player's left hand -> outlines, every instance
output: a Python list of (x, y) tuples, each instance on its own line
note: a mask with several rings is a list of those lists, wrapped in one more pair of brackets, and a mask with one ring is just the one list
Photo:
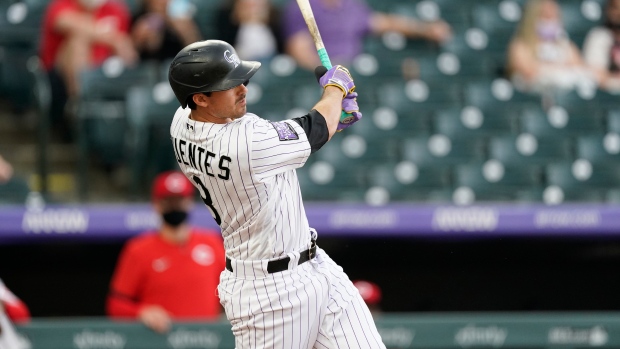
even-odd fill
[(348, 117), (346, 118), (341, 118), (336, 131), (340, 131), (345, 128), (349, 127), (362, 118), (362, 114), (359, 110), (359, 107), (356, 99), (358, 95), (356, 92), (351, 92), (343, 99), (342, 104), (342, 108)]

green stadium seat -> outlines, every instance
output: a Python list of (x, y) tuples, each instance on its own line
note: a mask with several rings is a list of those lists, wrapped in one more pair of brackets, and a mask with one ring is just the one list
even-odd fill
[(37, 76), (36, 74), (44, 75), (37, 56), (33, 54), (31, 50), (27, 48), (8, 47), (4, 48), (0, 48), (0, 96), (6, 98), (10, 103), (12, 108), (18, 111), (26, 110), (34, 104), (34, 96), (33, 91)]
[(617, 164), (603, 164), (593, 165), (588, 161), (583, 159), (579, 159), (574, 162), (564, 162), (548, 164), (545, 170), (547, 184), (561, 188), (565, 195), (576, 200), (589, 200), (599, 201), (603, 200), (607, 190), (614, 188), (620, 188), (620, 169)]
[(24, 180), (18, 176), (13, 176), (9, 181), (4, 183), (0, 184), (0, 204), (25, 204), (27, 197), (30, 192), (28, 185), (25, 180)]
[(467, 83), (464, 87), (464, 100), (467, 105), (475, 106), (481, 109), (488, 110), (499, 110), (497, 111), (512, 110), (530, 104), (540, 103), (540, 96), (527, 94), (517, 91), (508, 80), (502, 78), (498, 78), (493, 80), (486, 79)]
[(154, 85), (136, 86), (129, 89), (127, 93), (126, 104), (128, 149), (130, 158), (128, 162), (131, 166), (133, 187), (136, 191), (140, 189), (147, 189), (144, 185), (144, 179), (163, 171), (175, 168), (175, 158), (170, 138), (170, 127), (173, 117), (179, 106), (178, 102), (166, 80)]
[(78, 117), (78, 141), (80, 145), (80, 155), (81, 161), (88, 161), (91, 155), (101, 163), (106, 166), (114, 166), (122, 164), (127, 159), (125, 155), (126, 146), (125, 141), (126, 130), (125, 107), (124, 102), (120, 101), (90, 101), (79, 106)]
[(360, 106), (363, 116), (362, 120), (346, 130), (348, 132), (359, 135), (367, 139), (380, 139), (385, 141), (402, 139), (418, 135), (426, 135), (430, 134), (430, 117), (429, 113), (423, 112), (418, 112), (414, 110), (398, 113), (393, 109), (387, 106), (370, 107), (366, 108)]
[(606, 114), (607, 131), (611, 132), (620, 133), (620, 110), (611, 110)]
[(580, 48), (589, 29), (597, 25), (598, 20), (592, 20), (582, 12), (582, 7), (581, 9), (582, 1), (580, 0), (565, 0), (559, 2), (561, 6), (563, 24), (569, 36)]
[(344, 167), (358, 167), (382, 161), (394, 160), (398, 158), (399, 150), (397, 141), (393, 139), (371, 138), (365, 138), (355, 134), (351, 131), (345, 130), (337, 137), (333, 138), (322, 147), (320, 151), (315, 154), (316, 159), (330, 164), (337, 168)]
[(585, 109), (567, 111), (566, 109), (557, 106), (551, 107), (546, 113), (539, 107), (530, 106), (524, 109), (521, 115), (520, 119), (523, 131), (534, 135), (538, 137), (562, 137), (587, 133), (602, 133), (604, 129), (601, 115), (589, 110)]
[(336, 167), (324, 161), (314, 161), (296, 170), (304, 200), (313, 201), (332, 201), (355, 202), (363, 202), (366, 189), (364, 172), (354, 167)]
[(80, 101), (97, 100), (124, 100), (127, 92), (133, 86), (156, 83), (158, 74), (158, 66), (151, 64), (141, 64), (135, 67), (125, 67), (118, 58), (111, 58), (104, 62), (104, 64), (99, 68), (85, 71), (80, 74), (80, 80), (81, 90)]
[(449, 200), (446, 193), (450, 191), (451, 187), (450, 178), (450, 173), (448, 169), (430, 166), (424, 167), (419, 167), (408, 161), (404, 161), (399, 163), (392, 163), (390, 162), (372, 166), (369, 172), (369, 186), (383, 188), (388, 192), (391, 200), (396, 201), (434, 201), (444, 193), (445, 201)]
[(404, 110), (427, 111), (436, 109), (438, 107), (444, 107), (461, 106), (460, 87), (456, 84), (451, 84), (447, 85), (443, 84), (427, 82), (420, 80), (411, 80), (407, 82), (397, 81), (380, 85), (377, 91), (379, 101), (384, 104), (390, 106), (399, 112)]
[(505, 165), (496, 160), (490, 160), (482, 164), (466, 164), (456, 166), (454, 170), (454, 184), (458, 187), (467, 187), (472, 189), (475, 195), (476, 201), (539, 201), (542, 190), (542, 176), (543, 172), (541, 166), (525, 166), (517, 164)]
[(451, 165), (480, 161), (485, 157), (484, 150), (484, 141), (481, 139), (473, 139), (459, 138), (451, 139), (444, 135), (436, 134), (431, 136), (422, 136), (408, 139), (403, 142), (401, 148), (402, 156), (404, 160), (408, 160), (419, 166), (438, 166), (443, 167)]
[(439, 133), (444, 134), (452, 138), (459, 137), (471, 138), (474, 137), (485, 137), (505, 134), (509, 134), (516, 129), (517, 116), (514, 110), (507, 110), (501, 113), (495, 113), (491, 111), (485, 112), (476, 107), (470, 106), (463, 108), (459, 108), (441, 109), (436, 112), (433, 119), (434, 130)]
[(488, 33), (497, 32), (502, 32), (507, 33), (515, 30), (521, 17), (522, 8), (520, 4), (514, 1), (503, 1), (501, 2), (494, 1), (490, 2), (480, 2), (473, 6), (471, 11), (472, 17), (472, 26), (482, 29)]
[(538, 138), (530, 134), (522, 134), (517, 136), (513, 135), (494, 137), (490, 139), (488, 147), (489, 151), (489, 157), (500, 161), (508, 165), (535, 164), (543, 165), (550, 162), (566, 160), (571, 157), (571, 145), (569, 139), (557, 138)]
[(11, 3), (3, 2), (0, 6), (0, 36), (0, 46), (7, 47), (17, 47), (30, 50), (33, 54), (37, 50), (39, 41), (41, 23), (43, 14), (47, 5), (47, 1), (37, 0), (28, 0), (24, 1), (18, 1)]
[(592, 135), (579, 136), (576, 141), (576, 157), (586, 159), (595, 164), (620, 163), (620, 136), (616, 133), (608, 133), (606, 136)]

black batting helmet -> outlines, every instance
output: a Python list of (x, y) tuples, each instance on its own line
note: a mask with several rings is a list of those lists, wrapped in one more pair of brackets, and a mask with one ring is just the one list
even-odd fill
[(262, 63), (251, 61), (241, 61), (238, 57), (234, 48), (226, 42), (218, 40), (206, 40), (193, 43), (182, 49), (175, 57), (170, 66), (168, 76), (171, 87), (183, 108), (187, 106), (189, 97), (193, 94), (227, 90), (242, 84), (253, 76), (260, 67)]

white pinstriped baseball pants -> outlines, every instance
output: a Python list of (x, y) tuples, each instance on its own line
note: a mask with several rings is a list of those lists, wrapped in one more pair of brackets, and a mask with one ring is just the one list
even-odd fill
[(231, 323), (237, 349), (256, 349), (263, 348), (286, 349), (330, 349), (334, 348), (369, 349), (385, 348), (367, 306), (343, 270), (321, 249), (317, 247), (317, 256), (312, 260), (297, 266), (299, 253), (290, 253), (289, 270), (271, 274), (267, 273), (267, 260), (251, 262), (232, 260), (233, 273), (227, 270), (222, 271), (218, 288), (220, 300)]

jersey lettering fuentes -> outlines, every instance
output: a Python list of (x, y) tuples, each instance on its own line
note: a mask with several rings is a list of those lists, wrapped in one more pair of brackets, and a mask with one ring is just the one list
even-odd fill
[(305, 249), (309, 246), (310, 237), (309, 226), (301, 199), (300, 189), (295, 169), (303, 166), (311, 152), (311, 147), (303, 128), (293, 120), (271, 122), (250, 113), (229, 123), (223, 124), (205, 123), (189, 119), (190, 109), (178, 108), (171, 125), (171, 135), (176, 158), (181, 169), (198, 190), (204, 202), (221, 229), (227, 256), (234, 259), (253, 260), (280, 258), (288, 253)]

